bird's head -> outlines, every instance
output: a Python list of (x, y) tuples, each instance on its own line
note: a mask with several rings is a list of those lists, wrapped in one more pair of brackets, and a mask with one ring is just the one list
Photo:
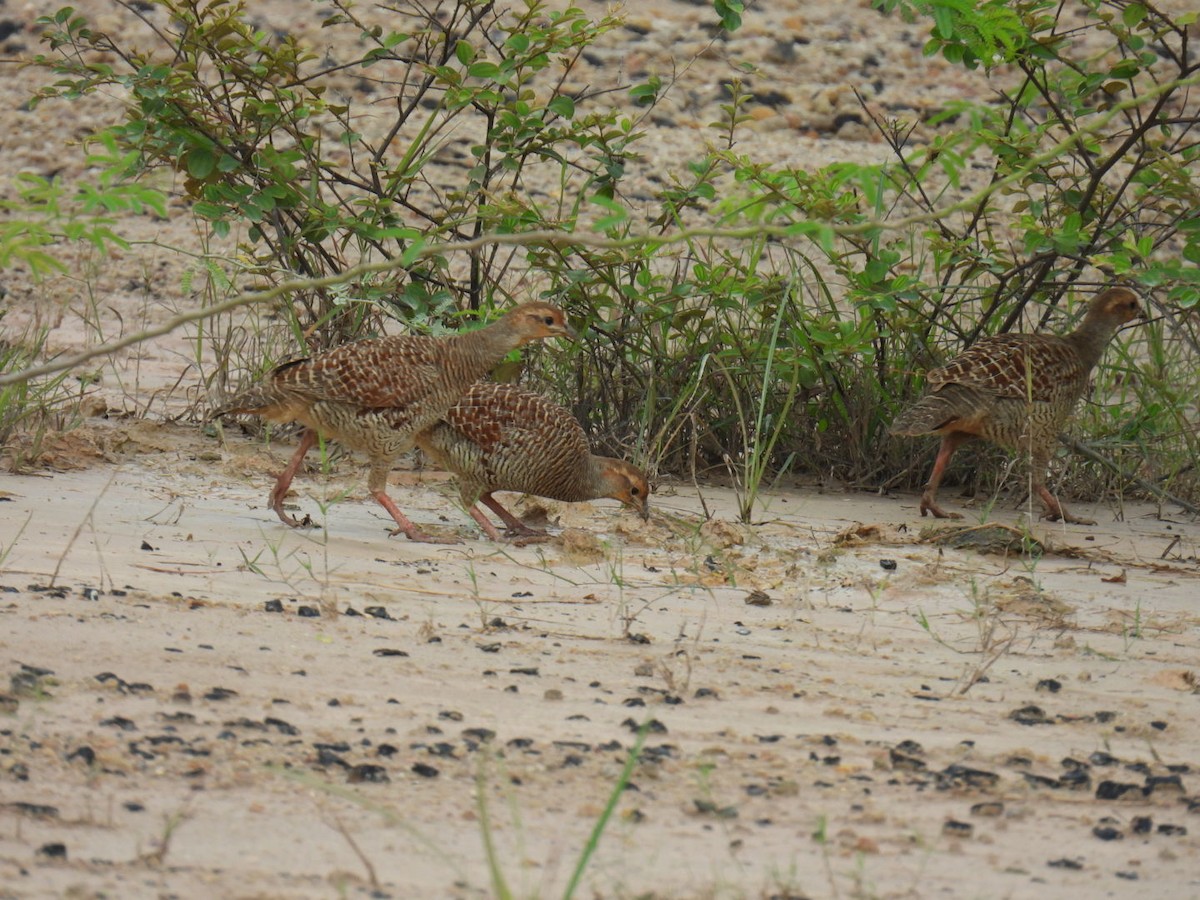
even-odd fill
[(1122, 287), (1112, 287), (1101, 292), (1090, 301), (1085, 318), (1102, 322), (1114, 330), (1133, 320), (1146, 320), (1141, 298), (1130, 289)]
[(533, 302), (517, 306), (506, 314), (505, 319), (520, 338), (520, 345), (552, 337), (560, 336), (576, 339), (576, 334), (569, 324), (563, 311), (554, 305), (542, 302)]
[(636, 467), (622, 460), (606, 458), (601, 458), (601, 476), (604, 492), (602, 496), (617, 500), (634, 510), (645, 520), (649, 518), (649, 501), (650, 489), (644, 473)]

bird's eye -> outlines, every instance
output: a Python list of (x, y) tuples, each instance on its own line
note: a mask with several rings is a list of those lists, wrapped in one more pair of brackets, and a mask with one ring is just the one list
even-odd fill
[(552, 316), (546, 315), (543, 320), (544, 324), (548, 326), (554, 326), (554, 319)]
[(631, 488), (631, 495), (638, 496), (641, 490), (635, 486)]

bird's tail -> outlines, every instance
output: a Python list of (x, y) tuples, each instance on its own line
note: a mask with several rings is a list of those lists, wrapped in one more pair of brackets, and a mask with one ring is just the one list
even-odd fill
[(923, 397), (896, 417), (889, 429), (890, 434), (904, 436), (917, 436), (936, 432), (954, 420), (963, 417), (965, 411), (952, 392), (948, 395), (945, 390)]

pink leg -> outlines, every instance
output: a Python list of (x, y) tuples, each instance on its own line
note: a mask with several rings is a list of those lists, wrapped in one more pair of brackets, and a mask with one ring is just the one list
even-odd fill
[(922, 517), (929, 513), (938, 518), (962, 519), (962, 514), (946, 512), (936, 503), (936, 494), (945, 471), (951, 458), (958, 447), (972, 439), (972, 435), (962, 432), (950, 432), (943, 437), (930, 478), (921, 496), (920, 509)]
[(520, 543), (531, 543), (538, 539), (548, 539), (546, 532), (530, 528), (500, 504), (494, 497), (491, 492), (487, 492), (478, 499), (493, 511), (503, 520), (507, 527), (507, 532), (510, 537), (516, 537), (521, 539)]
[(460, 542), (452, 538), (444, 538), (428, 534), (422, 531), (406, 517), (386, 493), (382, 490), (373, 490), (372, 495), (394, 519), (399, 527), (391, 532), (391, 536), (402, 532), (410, 540), (416, 542), (443, 544), (452, 544)]
[(1061, 520), (1068, 523), (1092, 526), (1097, 523), (1093, 520), (1074, 516), (1066, 511), (1065, 507), (1060, 502), (1043, 484), (1038, 484), (1035, 488), (1046, 508), (1043, 518), (1053, 521)]
[(306, 454), (317, 442), (317, 433), (311, 429), (306, 429), (302, 434), (299, 446), (283, 472), (279, 475), (270, 495), (270, 506), (282, 522), (291, 527), (312, 527), (314, 522), (306, 515), (299, 521), (284, 510), (283, 503), (291, 484), (302, 465)]

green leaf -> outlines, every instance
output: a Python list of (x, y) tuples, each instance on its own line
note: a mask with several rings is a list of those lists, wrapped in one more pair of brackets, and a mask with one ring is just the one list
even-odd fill
[(494, 63), (486, 61), (482, 61), (470, 65), (468, 69), (468, 76), (484, 79), (495, 79), (500, 73), (500, 67)]
[(564, 95), (558, 95), (551, 100), (547, 107), (548, 110), (562, 118), (569, 119), (573, 118), (575, 111), (575, 105), (574, 101), (571, 97)]
[(464, 40), (459, 40), (455, 47), (455, 56), (462, 65), (469, 66), (475, 58), (475, 52), (472, 46)]
[(204, 147), (197, 147), (188, 152), (185, 159), (186, 170), (191, 177), (197, 180), (204, 180), (212, 173), (216, 166), (217, 158), (210, 148)]

